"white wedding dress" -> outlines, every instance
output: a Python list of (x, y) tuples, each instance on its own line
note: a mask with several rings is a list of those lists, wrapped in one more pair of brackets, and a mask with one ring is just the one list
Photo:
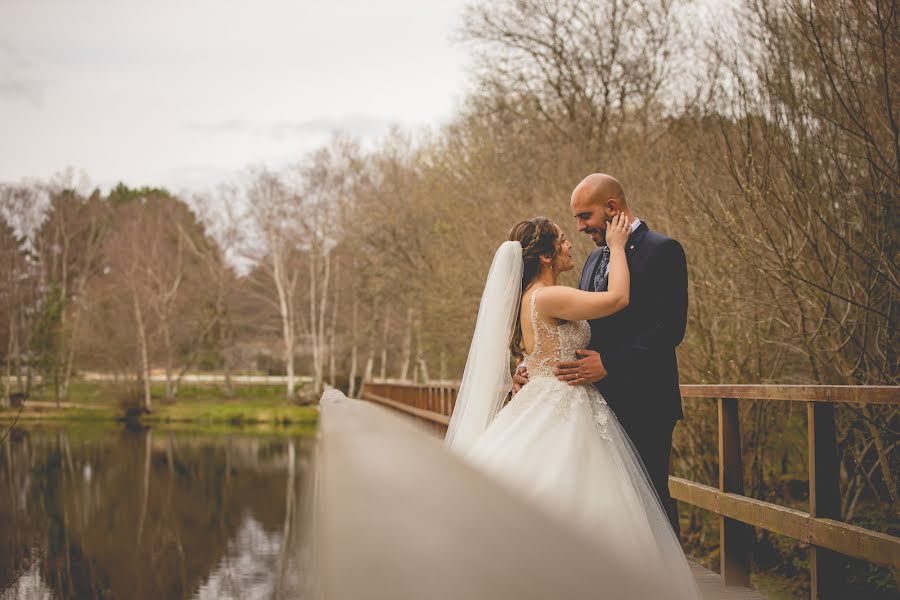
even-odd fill
[(540, 289), (531, 295), (531, 323), (535, 333), (535, 344), (532, 353), (526, 357), (529, 381), (493, 418), (471, 446), (460, 452), (472, 464), (548, 511), (629, 563), (640, 566), (640, 572), (665, 579), (672, 598), (700, 598), (684, 554), (633, 446), (603, 398), (592, 385), (571, 386), (558, 380), (552, 371), (559, 360), (576, 360), (576, 349), (587, 347), (591, 333), (587, 321), (571, 321), (557, 326), (544, 322), (534, 306)]

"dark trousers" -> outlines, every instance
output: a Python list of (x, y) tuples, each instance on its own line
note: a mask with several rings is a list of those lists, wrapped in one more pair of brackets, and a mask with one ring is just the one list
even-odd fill
[(673, 430), (677, 422), (666, 419), (661, 422), (655, 422), (651, 420), (644, 419), (632, 423), (620, 421), (623, 427), (630, 438), (647, 471), (652, 484), (671, 523), (676, 535), (680, 534), (677, 504), (670, 496), (668, 482)]

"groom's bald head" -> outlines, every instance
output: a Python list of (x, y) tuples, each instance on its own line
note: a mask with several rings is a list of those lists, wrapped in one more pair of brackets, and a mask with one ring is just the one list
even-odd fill
[(610, 175), (599, 173), (595, 173), (587, 176), (577, 185), (572, 194), (572, 203), (574, 204), (577, 198), (582, 201), (586, 201), (595, 204), (606, 205), (609, 200), (614, 199), (618, 201), (619, 208), (626, 207), (625, 193), (619, 181)]

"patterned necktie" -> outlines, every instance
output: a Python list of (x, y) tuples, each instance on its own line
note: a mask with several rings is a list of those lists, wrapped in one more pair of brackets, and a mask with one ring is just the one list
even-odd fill
[(610, 251), (608, 246), (606, 246), (601, 249), (601, 255), (599, 267), (597, 269), (594, 276), (594, 291), (603, 291), (602, 286), (608, 267), (610, 256)]

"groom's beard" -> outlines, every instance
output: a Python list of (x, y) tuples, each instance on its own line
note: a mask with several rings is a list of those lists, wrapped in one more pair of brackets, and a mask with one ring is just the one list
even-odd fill
[[(606, 234), (605, 230), (591, 228), (589, 229), (585, 229), (584, 233), (589, 235), (596, 246), (601, 247), (606, 245)], [(597, 234), (596, 236), (593, 234)]]
[[(585, 233), (591, 235), (593, 241), (593, 233), (598, 233), (597, 239), (595, 241), (596, 246), (600, 247), (607, 246), (606, 237), (606, 228), (602, 229), (589, 228), (585, 229)], [(612, 217), (606, 219), (607, 228), (612, 221)]]

